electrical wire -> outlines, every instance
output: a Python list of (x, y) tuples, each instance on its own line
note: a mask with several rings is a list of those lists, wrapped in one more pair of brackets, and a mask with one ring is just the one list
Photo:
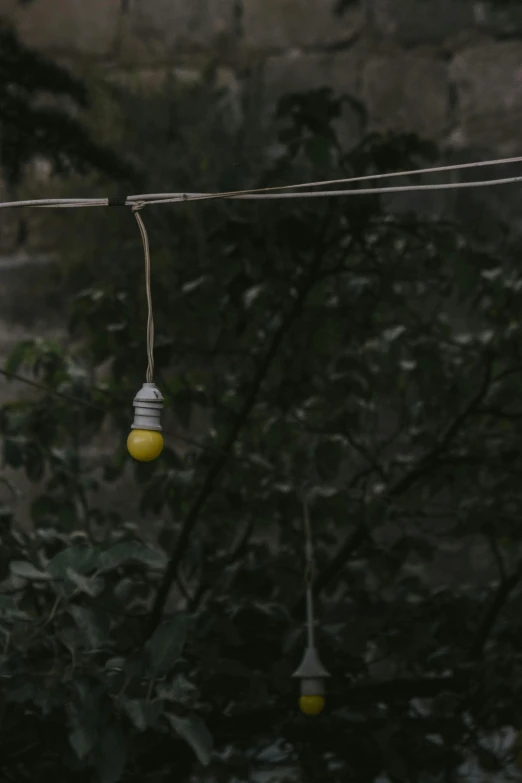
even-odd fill
[(382, 195), (392, 193), (456, 190), (515, 184), (522, 182), (522, 176), (491, 180), (466, 182), (400, 186), (377, 188), (366, 188), (320, 191), (309, 191), (286, 193), (269, 193), (243, 192), (236, 194), (184, 194), (162, 199), (147, 202), (148, 206), (161, 204), (218, 199), (229, 200), (272, 200), (339, 197), (344, 196)]
[(61, 208), (96, 207), (109, 206), (109, 199), (104, 198), (88, 199), (80, 199), (37, 199), (6, 202), (0, 202), (0, 209), (29, 207), (48, 208), (56, 207)]
[(138, 211), (143, 207), (142, 203), (137, 203), (132, 208), (139, 227), (142, 239), (145, 259), (145, 280), (147, 303), (148, 310), (147, 319), (146, 339), (148, 363), (146, 374), (146, 379), (147, 383), (152, 383), (154, 375), (154, 326), (151, 287), (151, 267), (149, 243), (146, 228)]
[(313, 543), (308, 502), (305, 496), (303, 500), (303, 521), (305, 540), (305, 578), (306, 600), (306, 616), (307, 638), (308, 647), (311, 648), (315, 647), (315, 623), (313, 597), (314, 559)]
[[(118, 206), (145, 206), (201, 200), (229, 199), (233, 200), (254, 199), (322, 198), (347, 196), (378, 195), (389, 193), (437, 191), (489, 187), (521, 183), (522, 176), (514, 176), (495, 179), (464, 182), (452, 182), (364, 188), (360, 188), (316, 191), (303, 189), (394, 178), (458, 171), (500, 165), (522, 163), (522, 157), (508, 158), (418, 169), (406, 171), (372, 174), (363, 176), (246, 190), (215, 193), (193, 193), (189, 192), (148, 194), (135, 195), (116, 200)], [(0, 203), (0, 209), (28, 207), (49, 208), (73, 208), (114, 206), (114, 200), (106, 198), (81, 199), (38, 199)]]
[[(270, 193), (274, 197), (274, 193), (293, 189), (360, 182), (433, 173), (450, 172), (473, 168), (519, 163), (522, 162), (522, 156), (509, 158), (425, 168), (399, 172), (387, 172), (354, 177), (283, 186), (276, 186), (258, 189), (238, 191), (218, 194), (151, 194), (132, 197), (128, 200), (140, 199), (150, 204), (160, 203), (171, 200), (190, 200), (210, 198), (262, 198), (261, 194)], [(365, 191), (358, 190), (334, 191), (326, 191), (316, 195), (328, 195), (361, 194)], [(489, 184), (507, 184), (507, 182), (516, 181), (516, 178), (485, 181)], [(484, 184), (485, 183), (458, 183), (461, 187)], [(281, 197), (300, 197), (300, 194), (286, 194)], [(427, 186), (431, 188), (447, 187), (442, 183), (436, 186)], [(387, 188), (378, 192), (395, 192)], [(372, 194), (377, 190), (370, 189)], [(449, 185), (454, 186), (455, 182)]]

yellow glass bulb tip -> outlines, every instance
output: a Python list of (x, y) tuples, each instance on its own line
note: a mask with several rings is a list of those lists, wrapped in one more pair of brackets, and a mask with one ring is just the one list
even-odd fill
[(163, 438), (160, 432), (147, 430), (139, 430), (135, 429), (130, 432), (127, 442), (127, 447), (130, 454), (134, 459), (140, 462), (149, 462), (155, 460), (161, 453), (163, 449)]
[(325, 700), (323, 696), (319, 695), (304, 695), (300, 697), (299, 706), (302, 713), (308, 716), (317, 716), (322, 712), (325, 706)]

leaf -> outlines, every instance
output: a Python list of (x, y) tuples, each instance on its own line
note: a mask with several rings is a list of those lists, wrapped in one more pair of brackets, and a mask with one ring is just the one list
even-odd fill
[(105, 665), (104, 670), (107, 672), (123, 672), (125, 667), (126, 659), (120, 656), (119, 657), (115, 657), (108, 660)]
[(54, 498), (47, 495), (43, 495), (36, 498), (31, 504), (31, 517), (35, 525), (39, 526), (51, 520), (53, 521), (57, 514), (57, 504)]
[(293, 651), (298, 641), (301, 637), (302, 633), (302, 628), (294, 628), (289, 631), (282, 639), (282, 650), (285, 655), (287, 655)]
[(0, 595), (0, 613), (6, 613), (18, 610), (17, 604), (12, 596), (6, 596)]
[(61, 643), (70, 653), (73, 658), (75, 658), (78, 648), (80, 648), (82, 644), (82, 640), (80, 632), (75, 627), (71, 626), (72, 627), (63, 628), (58, 631), (57, 636)]
[(96, 745), (100, 735), (100, 719), (101, 711), (100, 706), (101, 690), (87, 686), (80, 680), (75, 683), (78, 699), (71, 707), (72, 729), (69, 735), (69, 741), (73, 749), (80, 760), (85, 759)]
[(148, 723), (145, 714), (145, 706), (147, 702), (145, 700), (131, 699), (123, 699), (121, 703), (124, 710), (130, 719), (133, 725), (138, 731), (143, 732), (147, 729)]
[(114, 588), (114, 596), (120, 601), (126, 603), (128, 602), (135, 589), (135, 583), (133, 579), (127, 578), (123, 578), (118, 582)]
[(256, 285), (250, 288), (244, 293), (243, 298), (245, 309), (249, 309), (254, 303), (258, 298), (264, 289), (264, 284), (259, 284), (261, 285)]
[(186, 641), (187, 629), (187, 620), (185, 614), (178, 614), (170, 621), (160, 626), (146, 644), (149, 674), (153, 680), (168, 673), (181, 656)]
[(19, 497), (21, 493), (15, 485), (6, 477), (0, 475), (0, 484), (4, 485), (15, 497)]
[(52, 576), (57, 579), (63, 579), (68, 575), (68, 571), (72, 571), (78, 574), (86, 574), (95, 569), (97, 564), (98, 557), (96, 552), (93, 548), (83, 545), (76, 545), (63, 550), (50, 560), (47, 567)]
[(160, 684), (157, 688), (157, 693), (160, 698), (164, 700), (175, 702), (182, 704), (189, 702), (197, 692), (196, 686), (192, 683), (182, 674), (175, 676), (170, 684)]
[(73, 531), (77, 527), (79, 522), (76, 504), (72, 502), (60, 502), (57, 508), (57, 526), (63, 530)]
[(29, 444), (26, 450), (25, 461), (25, 467), (27, 476), (31, 482), (35, 483), (39, 482), (43, 478), (45, 466), (43, 454), (39, 448), (34, 444)]
[(386, 772), (401, 781), (408, 779), (409, 775), (407, 764), (402, 756), (394, 746), (393, 741), (395, 734), (395, 727), (390, 725), (385, 727), (382, 731), (376, 732), (374, 736), (377, 744), (379, 747)]
[(126, 738), (121, 727), (113, 723), (106, 728), (103, 732), (100, 740), (93, 753), (93, 763), (98, 775), (98, 779), (97, 783), (118, 783), (121, 779), (125, 770), (127, 758), (127, 745)]
[(187, 718), (169, 714), (168, 719), (176, 733), (186, 741), (192, 748), (201, 764), (208, 766), (211, 760), (213, 749), (213, 740), (205, 724), (199, 717), (195, 716)]
[(207, 280), (207, 276), (205, 275), (198, 278), (188, 282), (183, 285), (181, 290), (183, 294), (188, 294), (196, 290)]
[(142, 680), (146, 678), (147, 661), (146, 658), (146, 652), (143, 648), (131, 654), (126, 660), (124, 666), (124, 672), (125, 676), (128, 681), (135, 680)]
[(482, 747), (477, 750), (477, 760), (482, 770), (491, 773), (499, 773), (503, 768), (504, 763), (493, 751), (487, 748)]
[(22, 466), (23, 462), (23, 452), (18, 441), (13, 438), (4, 438), (4, 462), (9, 466), (13, 468), (18, 468)]
[(69, 741), (71, 746), (80, 760), (84, 760), (91, 751), (96, 741), (96, 735), (90, 735), (84, 726), (77, 726), (69, 735)]
[(134, 726), (138, 731), (143, 732), (157, 723), (158, 719), (163, 712), (164, 706), (162, 701), (151, 701), (143, 699), (123, 699), (122, 706)]
[(7, 374), (16, 373), (23, 363), (30, 358), (34, 350), (35, 344), (34, 340), (24, 340), (17, 343), (17, 344), (11, 352), (6, 361), (4, 367)]
[(105, 465), (103, 476), (105, 481), (110, 482), (118, 480), (121, 476), (126, 466), (128, 458), (128, 454), (127, 450), (121, 449), (117, 455), (114, 458), (112, 462)]
[(313, 137), (306, 143), (306, 152), (309, 158), (316, 166), (325, 168), (329, 164), (330, 156), (330, 145), (327, 139), (319, 137)]
[(315, 451), (315, 460), (320, 477), (325, 480), (334, 480), (338, 475), (343, 454), (343, 446), (341, 442), (331, 439), (330, 440), (319, 443)]
[(0, 595), (0, 617), (1, 617), (7, 620), (30, 620), (29, 615), (19, 609), (17, 604), (13, 597)]
[(386, 329), (383, 333), (383, 337), (385, 341), (389, 342), (393, 342), (399, 338), (406, 330), (406, 327), (403, 325), (399, 325)]
[(8, 689), (6, 693), (7, 701), (20, 704), (24, 704), (33, 701), (36, 695), (36, 688), (32, 683), (25, 682)]
[(88, 595), (93, 598), (99, 595), (104, 590), (104, 584), (103, 580), (96, 578), (88, 578), (74, 571), (70, 567), (67, 570), (67, 577), (77, 588), (81, 592)]
[(81, 632), (88, 647), (92, 650), (97, 650), (108, 645), (110, 638), (110, 621), (108, 616), (92, 609), (74, 605), (69, 608), (69, 611)]
[(344, 720), (351, 723), (363, 724), (367, 723), (367, 715), (362, 713), (356, 712), (347, 708), (343, 708), (335, 713)]
[(167, 560), (166, 556), (160, 551), (146, 546), (137, 542), (122, 542), (109, 549), (102, 553), (99, 559), (98, 568), (99, 572), (110, 571), (132, 562), (141, 563), (148, 566), (153, 569), (161, 570), (165, 567)]
[(29, 562), (27, 561), (14, 561), (10, 563), (10, 570), (12, 575), (31, 581), (48, 581), (52, 579), (50, 575), (38, 569)]

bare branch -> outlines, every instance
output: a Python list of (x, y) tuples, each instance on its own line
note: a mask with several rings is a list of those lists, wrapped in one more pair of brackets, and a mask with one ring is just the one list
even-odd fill
[[(461, 431), (468, 419), (482, 403), (488, 392), (492, 381), (492, 359), (489, 357), (483, 381), (477, 393), (463, 410), (448, 427), (440, 440), (429, 453), (419, 460), (418, 465), (400, 479), (379, 499), (379, 504), (394, 500), (408, 491), (415, 483), (440, 464), (441, 457)], [(351, 533), (332, 560), (318, 576), (315, 582), (316, 593), (322, 591), (337, 575), (352, 555), (357, 551), (367, 538), (367, 530), (361, 525)], [(302, 601), (296, 606), (296, 612), (302, 608)]]
[(218, 456), (210, 467), (200, 490), (186, 517), (177, 542), (159, 587), (151, 612), (146, 636), (151, 635), (159, 623), (172, 585), (176, 581), (178, 569), (202, 510), (213, 491), (216, 482), (226, 465), (235, 443), (243, 429), (257, 400), (260, 389), (278, 353), (280, 347), (289, 330), (298, 316), (307, 297), (316, 280), (316, 272), (321, 259), (320, 242), (311, 269), (294, 302), (273, 337), (269, 347), (257, 371), (249, 393), (245, 399), (234, 424)]
[(492, 553), (493, 558), (496, 564), (499, 574), (501, 582), (504, 582), (508, 578), (507, 573), (505, 562), (496, 540), (492, 534), (487, 536), (488, 543)]
[(497, 619), (511, 595), (522, 581), (522, 564), (521, 562), (515, 572), (509, 577), (501, 582), (487, 609), (479, 626), (468, 653), (468, 660), (475, 661), (479, 659), (486, 645)]

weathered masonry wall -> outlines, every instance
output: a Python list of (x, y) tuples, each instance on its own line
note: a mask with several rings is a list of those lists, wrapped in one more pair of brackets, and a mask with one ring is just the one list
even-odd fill
[(504, 156), (519, 150), (522, 144), (519, 131), (522, 114), (522, 7), (469, 0), (352, 0), (343, 16), (333, 14), (335, 0), (88, 0), (0, 0), (0, 15), (12, 21), (25, 42), (52, 56), (71, 61), (100, 63), (104, 68), (152, 71), (178, 66), (199, 68), (211, 53), (240, 81), (257, 71), (270, 93), (327, 84), (342, 92), (349, 92), (366, 103), (371, 128), (413, 131), (432, 137), (453, 149), (486, 148)]

